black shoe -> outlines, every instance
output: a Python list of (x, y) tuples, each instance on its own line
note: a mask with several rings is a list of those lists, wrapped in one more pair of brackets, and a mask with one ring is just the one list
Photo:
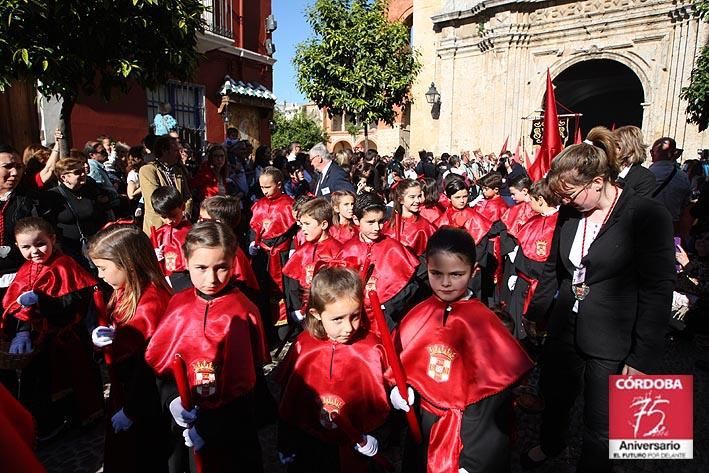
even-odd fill
[(550, 457), (547, 456), (544, 460), (533, 460), (529, 455), (530, 451), (535, 447), (531, 447), (533, 448), (528, 449), (521, 454), (520, 459), (520, 464), (523, 470), (530, 470), (535, 469), (543, 465)]

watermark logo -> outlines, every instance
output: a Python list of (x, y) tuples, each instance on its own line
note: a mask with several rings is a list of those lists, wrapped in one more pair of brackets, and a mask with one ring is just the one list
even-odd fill
[(624, 376), (616, 375), (609, 378), (609, 458), (614, 459), (693, 459), (693, 377), (689, 375), (656, 375)]

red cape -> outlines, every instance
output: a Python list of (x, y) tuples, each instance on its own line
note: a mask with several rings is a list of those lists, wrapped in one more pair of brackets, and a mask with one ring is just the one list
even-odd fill
[(259, 285), (250, 260), (241, 247), (237, 245), (236, 253), (234, 261), (234, 278), (239, 281), (245, 283), (247, 287), (256, 291), (259, 291)]
[(507, 229), (508, 234), (516, 238), (519, 232), (519, 231), (533, 216), (538, 215), (532, 208), (528, 202), (522, 202), (508, 209), (503, 215), (501, 219)]
[(335, 239), (343, 244), (349, 240), (357, 235), (357, 227), (351, 224), (347, 224), (345, 225), (334, 225), (328, 228), (328, 232), (330, 237)]
[(10, 393), (4, 386), (0, 385), (0, 435), (0, 459), (2, 459), (2, 472), (7, 473), (43, 473), (47, 471), (39, 461), (33, 451), (35, 443), (35, 422), (32, 416)]
[(493, 222), (483, 216), (473, 208), (467, 207), (459, 211), (450, 206), (435, 225), (439, 228), (448, 225), (465, 229), (473, 238), (477, 245), (485, 237), (492, 227)]
[(162, 246), (164, 258), (163, 265), (165, 275), (169, 276), (174, 272), (179, 272), (187, 270), (185, 256), (183, 252), (183, 246), (186, 240), (186, 236), (193, 225), (187, 219), (183, 219), (181, 222), (174, 226), (168, 224), (160, 226), (155, 232), (155, 237), (158, 247)]
[(335, 412), (349, 420), (357, 432), (367, 434), (384, 424), (390, 410), (387, 392), (391, 382), (384, 377), (388, 367), (383, 347), (378, 338), (370, 331), (351, 343), (343, 344), (329, 340), (318, 340), (307, 332), (302, 332), (292, 346), (278, 373), (283, 390), (280, 406), (280, 416), (283, 421), (325, 442), (341, 445), (341, 462), (346, 471), (369, 471), (365, 469), (352, 468), (352, 463), (367, 465), (354, 452), (347, 436), (331, 422), (331, 414)]
[[(61, 297), (73, 292), (97, 285), (98, 281), (72, 258), (56, 250), (46, 263), (40, 264), (27, 261), (20, 267), (15, 278), (6, 291), (2, 302), (5, 309), (4, 318), (13, 316), (20, 320), (25, 321), (42, 315), (35, 307), (25, 308), (16, 302), (17, 298), (26, 291), (33, 291), (38, 294), (56, 298)], [(104, 307), (101, 299), (99, 307)], [(98, 297), (102, 297), (98, 290)]]
[(261, 318), (255, 305), (247, 299), (245, 295), (236, 289), (229, 290), (222, 295), (209, 301), (199, 296), (194, 289), (187, 289), (173, 296), (168, 305), (162, 322), (154, 333), (146, 351), (146, 360), (159, 376), (172, 376), (172, 364), (175, 354), (181, 354), (187, 367), (189, 382), (195, 404), (203, 408), (217, 408), (229, 403), (252, 390), (256, 382), (255, 368), (270, 359), (267, 348)]
[(275, 238), (285, 233), (296, 223), (292, 213), (293, 203), (293, 199), (285, 194), (281, 194), (273, 198), (264, 197), (255, 202), (252, 207), (252, 217), (250, 221), (250, 226), (253, 231), (257, 235), (256, 240), (259, 244), (262, 240)]
[(504, 200), (499, 195), (489, 199), (482, 199), (474, 208), (484, 217), (493, 222), (495, 222), (501, 219), (503, 215), (509, 208)]
[[(111, 314), (111, 321), (116, 327), (113, 343), (104, 349), (110, 349), (113, 361), (118, 361), (144, 351), (148, 340), (152, 337), (165, 312), (166, 308), (171, 297), (170, 293), (150, 283), (141, 295), (133, 318), (126, 323), (119, 323), (120, 315), (116, 313)], [(120, 300), (123, 291), (118, 289), (115, 300)]]
[(543, 262), (547, 260), (551, 249), (551, 245), (558, 217), (558, 211), (546, 217), (538, 214), (528, 220), (528, 221), (520, 230), (517, 237), (521, 251), (528, 258), (534, 261)]
[(422, 207), (419, 212), (420, 216), (424, 218), (430, 222), (435, 225), (437, 221), (438, 221), (445, 211), (442, 205), (438, 203), (430, 207)]
[(340, 253), (342, 246), (339, 241), (333, 238), (328, 238), (321, 242), (306, 242), (293, 253), (283, 268), (283, 274), (293, 279), (297, 280), (304, 289), (309, 289), (313, 276), (315, 264), (319, 261), (328, 261), (334, 258)]
[(413, 308), (403, 319), (394, 333), (394, 342), (400, 356), (408, 381), (419, 394), (423, 408), (441, 417), (431, 430), (428, 452), (428, 472), (457, 473), (459, 457), (462, 447), (460, 432), (463, 411), (470, 405), (501, 392), (515, 383), (533, 367), (531, 360), (493, 312), (476, 299), (455, 302), (450, 305), (433, 296)]
[(384, 234), (400, 242), (411, 250), (417, 256), (424, 254), (429, 237), (436, 231), (436, 227), (423, 217), (415, 215), (409, 218), (402, 217), (396, 212), (384, 229)]
[(361, 275), (366, 275), (371, 265), (375, 265), (371, 275), (365, 282), (366, 287), (365, 294), (365, 306), (369, 305), (368, 293), (376, 290), (382, 303), (386, 303), (406, 286), (416, 270), (420, 260), (400, 243), (384, 235), (380, 240), (369, 244), (361, 241), (359, 237), (349, 240), (343, 247), (338, 258), (357, 262), (357, 269)]

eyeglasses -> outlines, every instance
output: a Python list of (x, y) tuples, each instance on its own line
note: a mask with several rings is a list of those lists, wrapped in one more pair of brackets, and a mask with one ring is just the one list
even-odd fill
[(580, 188), (576, 191), (569, 195), (565, 195), (559, 194), (557, 192), (557, 195), (563, 203), (567, 204), (575, 201), (576, 198), (585, 190), (591, 185), (591, 183), (587, 183), (587, 184)]

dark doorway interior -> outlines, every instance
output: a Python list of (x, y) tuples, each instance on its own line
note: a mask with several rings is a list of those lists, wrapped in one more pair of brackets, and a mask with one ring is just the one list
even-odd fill
[[(641, 104), (644, 100), (644, 94), (641, 82), (635, 73), (625, 65), (612, 60), (598, 59), (580, 62), (562, 71), (554, 80), (558, 114), (571, 113), (567, 110), (582, 114), (580, 125), (583, 138), (593, 126), (605, 126), (609, 128), (613, 126), (634, 125), (642, 128), (642, 108)], [(573, 142), (575, 125), (573, 117), (569, 123), (569, 142)]]

